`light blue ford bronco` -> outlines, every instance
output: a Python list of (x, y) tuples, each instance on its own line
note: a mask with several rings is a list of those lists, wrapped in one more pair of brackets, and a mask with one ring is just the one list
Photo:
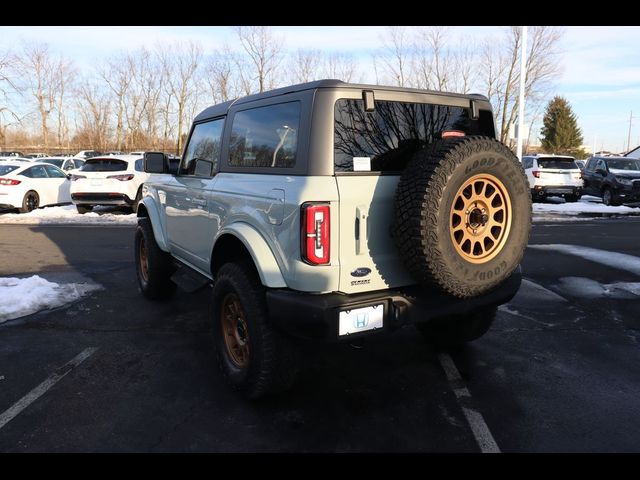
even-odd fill
[(212, 320), (221, 371), (231, 386), (247, 397), (255, 398), (291, 387), (299, 367), (301, 341), (354, 341), (370, 335), (382, 335), (408, 324), (414, 324), (427, 341), (444, 346), (476, 340), (490, 328), (498, 306), (513, 298), (521, 283), (520, 263), (528, 241), (531, 224), (531, 201), (528, 184), (520, 163), (508, 148), (496, 140), (491, 106), (485, 97), (323, 80), (257, 94), (207, 108), (195, 118), (177, 171), (172, 171), (168, 158), (161, 153), (145, 153), (145, 172), (171, 174), (145, 184), (137, 212), (139, 219), (135, 239), (137, 277), (142, 294), (151, 299), (167, 299), (178, 285), (189, 292), (212, 285)]

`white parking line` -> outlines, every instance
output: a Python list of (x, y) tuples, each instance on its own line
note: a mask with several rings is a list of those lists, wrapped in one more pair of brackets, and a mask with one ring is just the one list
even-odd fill
[[(462, 410), (482, 453), (500, 453), (500, 450), (487, 425), (482, 415), (476, 409), (472, 408), (468, 405), (471, 398), (469, 390), (463, 385), (461, 376), (453, 360), (449, 354), (441, 353), (437, 355), (440, 363), (446, 374), (449, 383), (456, 397), (458, 403)], [(460, 400), (464, 397), (464, 400)]]
[(0, 415), (0, 429), (2, 428), (32, 403), (45, 393), (59, 381), (93, 354), (98, 348), (92, 347), (84, 350), (70, 361), (57, 370), (59, 371), (54, 373), (39, 385), (29, 392), (8, 409)]

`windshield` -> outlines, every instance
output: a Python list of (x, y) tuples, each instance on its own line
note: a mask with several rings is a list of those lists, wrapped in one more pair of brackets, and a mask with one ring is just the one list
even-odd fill
[(0, 165), (0, 175), (4, 175), (13, 171), (17, 169), (18, 167), (19, 166), (9, 165)]
[(541, 169), (578, 169), (579, 167), (572, 158), (554, 157), (545, 157), (538, 159), (538, 167)]
[(47, 163), (53, 165), (54, 165), (60, 168), (62, 167), (63, 161), (62, 159), (48, 159), (44, 160), (40, 160), (44, 163)]
[(100, 172), (123, 171), (127, 170), (128, 163), (124, 161), (116, 159), (93, 159), (87, 160), (80, 170), (86, 172)]
[(609, 168), (617, 170), (630, 170), (634, 171), (636, 170), (640, 170), (640, 160), (634, 159), (606, 159)]

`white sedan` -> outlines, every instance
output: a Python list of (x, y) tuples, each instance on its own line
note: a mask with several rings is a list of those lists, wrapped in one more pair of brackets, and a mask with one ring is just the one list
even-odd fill
[(71, 198), (79, 213), (85, 213), (92, 210), (95, 205), (114, 205), (131, 207), (133, 211), (137, 211), (137, 204), (141, 196), (142, 184), (150, 178), (150, 174), (143, 172), (143, 157), (134, 155), (122, 155), (102, 156), (89, 158), (82, 167), (71, 176)]
[(71, 202), (69, 177), (60, 169), (53, 165), (35, 162), (0, 161), (0, 207), (4, 208), (17, 209), (22, 213), (27, 213), (39, 207), (62, 204)]

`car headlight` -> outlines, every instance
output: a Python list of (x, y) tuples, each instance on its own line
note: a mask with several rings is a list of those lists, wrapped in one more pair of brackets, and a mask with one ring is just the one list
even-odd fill
[(632, 186), (633, 184), (632, 180), (624, 178), (618, 177), (616, 177), (617, 182), (622, 185), (628, 186)]

